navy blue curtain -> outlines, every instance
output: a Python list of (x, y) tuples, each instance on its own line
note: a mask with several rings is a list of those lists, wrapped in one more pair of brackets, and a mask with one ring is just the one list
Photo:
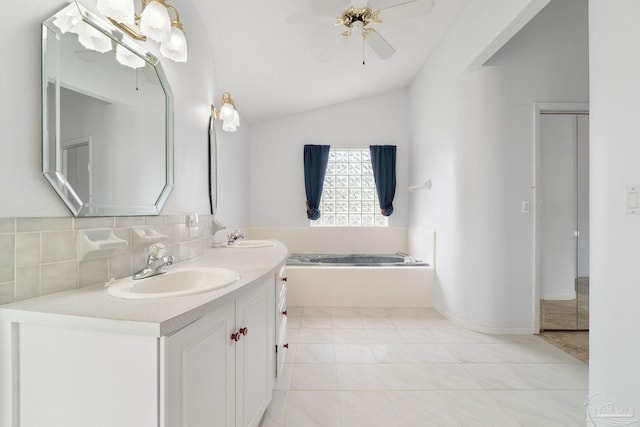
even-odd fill
[(373, 169), (375, 181), (381, 212), (384, 216), (390, 216), (393, 212), (393, 202), (395, 194), (396, 182), (396, 146), (388, 145), (370, 145), (371, 162)]
[(307, 200), (307, 217), (311, 220), (316, 220), (320, 218), (320, 212), (319, 208), (322, 192), (324, 179), (329, 156), (330, 145), (304, 145), (304, 166), (305, 188)]

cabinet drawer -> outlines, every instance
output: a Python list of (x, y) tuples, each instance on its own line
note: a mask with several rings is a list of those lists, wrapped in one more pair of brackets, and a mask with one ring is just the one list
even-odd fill
[(276, 372), (276, 377), (279, 376), (283, 369), (284, 362), (286, 353), (288, 346), (286, 339), (287, 321), (286, 316), (281, 316), (282, 320), (280, 326), (277, 330), (277, 349)]
[(276, 292), (277, 300), (280, 301), (286, 296), (286, 282), (280, 281), (279, 280), (276, 286)]

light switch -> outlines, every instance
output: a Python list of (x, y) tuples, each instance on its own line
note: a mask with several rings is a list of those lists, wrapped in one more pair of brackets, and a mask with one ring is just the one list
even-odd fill
[(521, 213), (524, 214), (529, 214), (530, 212), (530, 201), (521, 201)]
[(626, 188), (625, 193), (625, 209), (627, 214), (640, 214), (640, 186), (632, 186)]

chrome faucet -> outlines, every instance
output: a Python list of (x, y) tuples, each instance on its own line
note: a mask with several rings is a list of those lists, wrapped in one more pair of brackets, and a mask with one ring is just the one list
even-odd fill
[(235, 230), (228, 234), (228, 239), (227, 244), (229, 245), (233, 245), (237, 240), (241, 238), (245, 238), (245, 235), (239, 229), (235, 229)]
[(401, 256), (404, 258), (404, 263), (415, 263), (417, 262), (416, 258), (410, 255), (403, 252), (396, 252), (396, 254), (394, 255)]
[(147, 264), (143, 269), (133, 274), (132, 278), (135, 280), (146, 278), (165, 273), (166, 271), (166, 266), (171, 265), (174, 261), (174, 256), (166, 256), (166, 249), (163, 243), (153, 243), (145, 251), (148, 255)]

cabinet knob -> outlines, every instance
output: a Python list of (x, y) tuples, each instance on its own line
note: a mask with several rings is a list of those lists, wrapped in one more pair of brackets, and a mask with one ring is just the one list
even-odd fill
[(287, 277), (283, 277), (282, 276), (281, 281), (286, 282), (287, 282)]
[(283, 310), (285, 311), (282, 311), (282, 315), (287, 316), (287, 312), (288, 314), (287, 310)]
[(236, 342), (238, 342), (240, 338), (240, 334), (238, 333), (234, 333), (231, 335), (231, 339)]
[(290, 348), (289, 347), (289, 344), (287, 343), (286, 343), (282, 346), (286, 349)]
[(244, 336), (246, 336), (248, 332), (248, 331), (247, 327), (244, 327), (239, 329), (239, 333), (243, 335)]

